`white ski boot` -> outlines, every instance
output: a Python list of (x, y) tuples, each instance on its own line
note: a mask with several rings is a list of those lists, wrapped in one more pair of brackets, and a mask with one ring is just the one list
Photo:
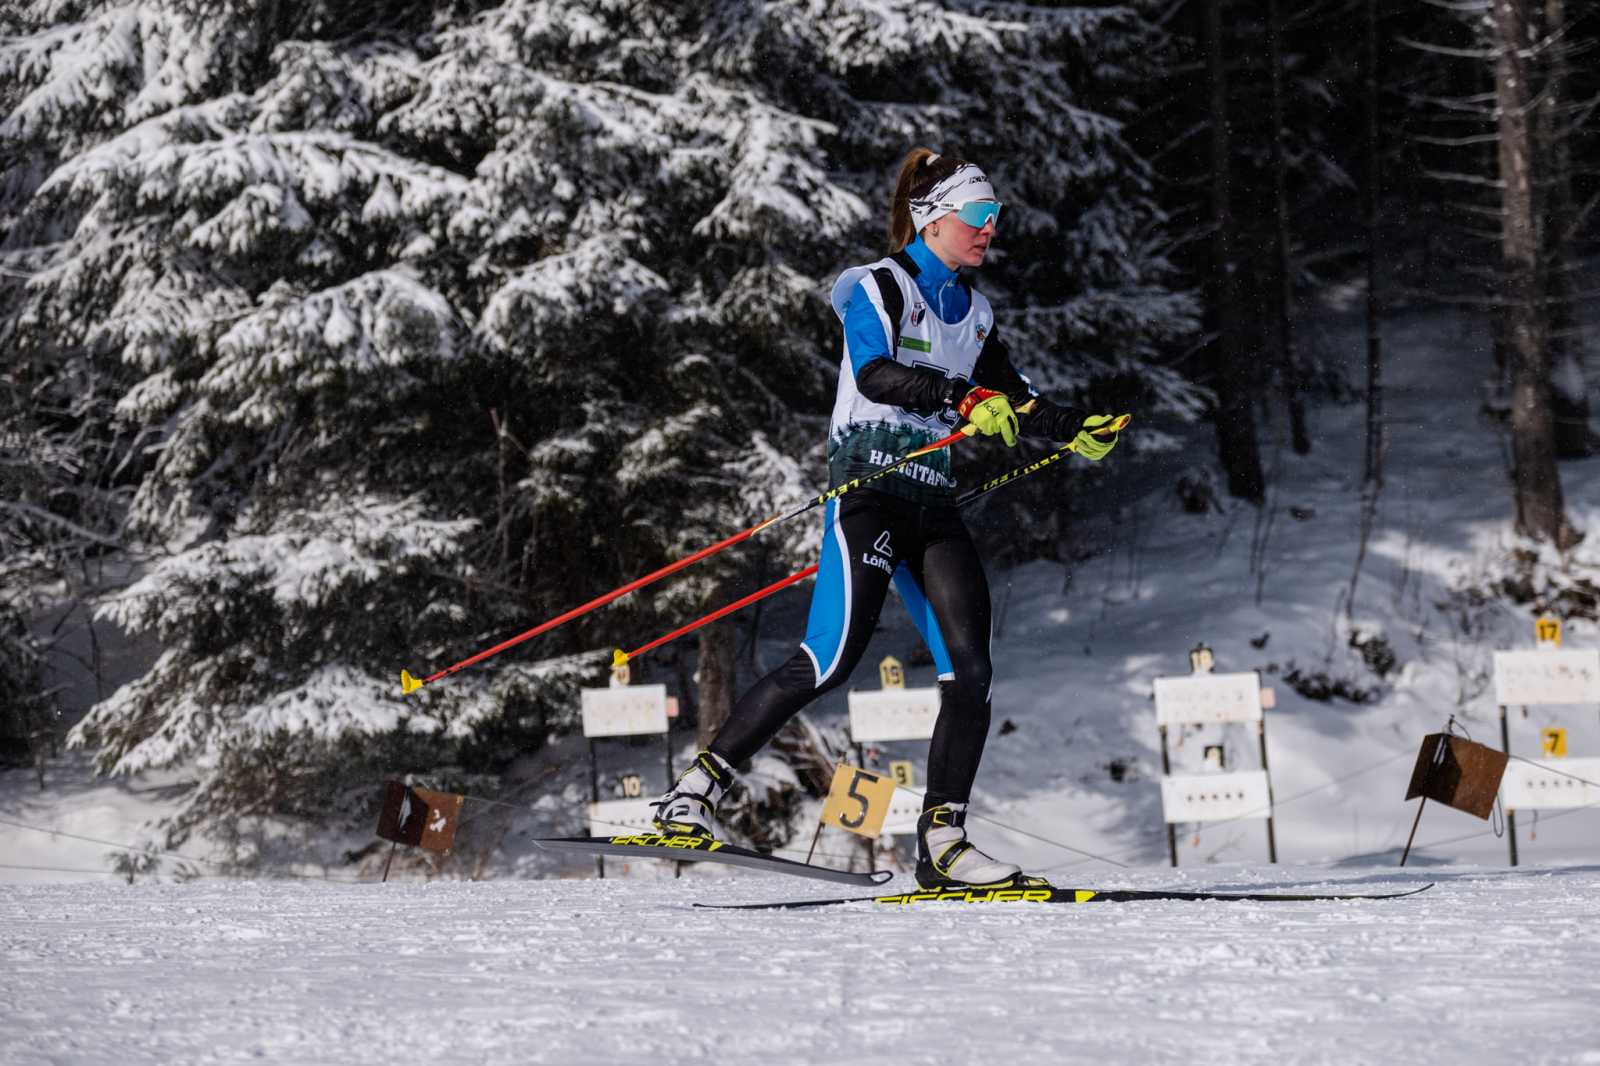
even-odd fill
[(967, 807), (966, 803), (946, 803), (923, 811), (918, 821), (918, 855), (915, 878), (923, 889), (1008, 887), (1024, 880), (1019, 866), (996, 860), (979, 850), (967, 840), (964, 825)]
[(715, 819), (716, 808), (733, 784), (734, 776), (731, 766), (711, 751), (701, 751), (690, 766), (678, 778), (673, 787), (656, 802), (655, 828), (663, 835), (714, 839), (716, 830)]

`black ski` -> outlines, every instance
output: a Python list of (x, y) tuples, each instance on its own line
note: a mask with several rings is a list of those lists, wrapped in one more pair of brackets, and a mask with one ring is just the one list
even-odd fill
[(637, 834), (606, 837), (545, 838), (535, 840), (536, 844), (547, 849), (580, 851), (605, 855), (622, 855), (672, 861), (712, 862), (839, 883), (863, 886), (882, 885), (894, 877), (891, 871), (863, 873), (840, 871), (760, 853), (725, 842), (690, 836), (666, 836), (659, 834)]
[(1291, 902), (1395, 899), (1417, 894), (1434, 886), (1430, 883), (1418, 888), (1401, 892), (1370, 894), (1235, 893), (1169, 890), (1095, 890), (1042, 886), (990, 889), (948, 889), (879, 896), (867, 896), (738, 904), (694, 904), (704, 909), (796, 909), (855, 903), (901, 906), (929, 902), (987, 903), (1074, 903), (1148, 901), (1153, 900)]

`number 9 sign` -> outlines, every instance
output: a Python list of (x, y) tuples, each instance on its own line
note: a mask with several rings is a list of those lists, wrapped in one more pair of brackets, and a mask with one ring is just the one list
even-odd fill
[(892, 778), (880, 776), (859, 768), (841, 764), (836, 769), (821, 817), (822, 825), (837, 827), (872, 839), (879, 836), (896, 786)]

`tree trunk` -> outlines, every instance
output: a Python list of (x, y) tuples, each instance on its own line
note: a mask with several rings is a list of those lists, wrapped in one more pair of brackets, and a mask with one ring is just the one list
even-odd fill
[(1207, 0), (1205, 12), (1205, 42), (1210, 110), (1210, 189), (1213, 227), (1213, 262), (1212, 301), (1217, 335), (1213, 347), (1214, 380), (1219, 394), (1215, 415), (1220, 457), (1227, 475), (1229, 494), (1259, 504), (1264, 500), (1264, 484), (1253, 415), (1253, 381), (1241, 343), (1236, 271), (1233, 256), (1236, 235), (1231, 200), (1231, 151), (1222, 10), (1224, 0)]
[(699, 647), (698, 668), (696, 676), (697, 698), (697, 742), (700, 749), (705, 749), (729, 717), (735, 696), (736, 674), (736, 623), (725, 620), (707, 625), (700, 630), (698, 641)]
[(1544, 256), (1541, 263), (1545, 276), (1544, 294), (1550, 317), (1549, 360), (1553, 371), (1552, 396), (1556, 454), (1560, 458), (1585, 458), (1595, 453), (1595, 436), (1589, 426), (1590, 408), (1581, 362), (1581, 337), (1574, 311), (1572, 242), (1576, 213), (1573, 196), (1571, 147), (1566, 125), (1572, 119), (1567, 105), (1568, 47), (1562, 32), (1566, 27), (1565, 0), (1544, 0), (1544, 31), (1557, 42), (1547, 49), (1545, 82), (1538, 113), (1540, 172), (1546, 187)]
[(1272, 118), (1271, 151), (1274, 188), (1274, 254), (1277, 278), (1275, 300), (1277, 341), (1289, 416), (1292, 447), (1297, 454), (1309, 454), (1311, 446), (1306, 420), (1303, 377), (1293, 344), (1291, 311), (1294, 293), (1294, 280), (1290, 255), (1290, 223), (1287, 190), (1287, 166), (1283, 142), (1285, 134), (1282, 64), (1282, 21), (1280, 0), (1268, 0), (1268, 47), (1271, 72), (1271, 106)]
[(1367, 401), (1364, 464), (1364, 482), (1375, 488), (1382, 487), (1383, 431), (1382, 350), (1381, 346), (1378, 266), (1380, 243), (1379, 219), (1381, 198), (1378, 44), (1378, 23), (1377, 0), (1367, 0), (1365, 23), (1365, 128), (1366, 186), (1364, 200), (1364, 220), (1367, 238), (1366, 332), (1367, 338)]
[(1540, 214), (1533, 168), (1537, 159), (1532, 108), (1534, 99), (1532, 46), (1539, 38), (1539, 13), (1532, 8), (1536, 0), (1494, 0), (1492, 26), (1494, 40), (1499, 169), (1502, 192), (1502, 246), (1505, 335), (1511, 366), (1511, 423), (1514, 497), (1517, 532), (1538, 539), (1548, 539), (1564, 550), (1581, 538), (1567, 521), (1555, 455), (1554, 422), (1552, 417), (1547, 322), (1542, 290)]

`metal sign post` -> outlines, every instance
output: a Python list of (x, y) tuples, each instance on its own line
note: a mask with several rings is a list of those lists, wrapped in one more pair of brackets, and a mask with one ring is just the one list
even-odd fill
[[(1209, 672), (1213, 662), (1210, 650), (1201, 645), (1190, 656), (1195, 672), (1188, 676), (1155, 678), (1154, 687), (1163, 763), (1162, 798), (1171, 865), (1178, 866), (1175, 824), (1264, 817), (1270, 862), (1277, 863), (1272, 791), (1265, 736), (1264, 710), (1272, 704), (1270, 690), (1263, 690), (1257, 672), (1218, 674)], [(1262, 769), (1258, 771), (1173, 775), (1168, 742), (1169, 729), (1173, 726), (1237, 722), (1256, 724)]]
[[(1162, 775), (1164, 781), (1171, 776), (1171, 764), (1168, 745), (1168, 725), (1163, 723), (1158, 726), (1160, 735), (1162, 762)], [(1171, 819), (1164, 819), (1169, 847), (1170, 866), (1176, 868), (1178, 864), (1175, 824)]]
[[(1264, 713), (1257, 722), (1260, 761), (1266, 780), (1267, 803), (1270, 811), (1273, 805), (1273, 796), (1270, 777), (1270, 768), (1267, 745), (1265, 738), (1265, 718)], [(1269, 814), (1266, 823), (1270, 861), (1276, 863), (1275, 819)], [(1257, 691), (1262, 711), (1274, 709), (1276, 701), (1275, 690), (1268, 688), (1262, 688)]]
[[(1519, 863), (1518, 858), (1515, 810), (1508, 807), (1505, 811), (1510, 865), (1515, 868)], [(1498, 707), (1502, 740), (1502, 752), (1509, 758), (1510, 754), (1507, 706), (1502, 703)], [(1526, 715), (1526, 705), (1522, 709)]]
[[(1540, 650), (1494, 652), (1494, 686), (1500, 721), (1503, 754), (1510, 758), (1508, 707), (1521, 706), (1525, 717), (1529, 706), (1560, 704), (1600, 704), (1600, 649), (1560, 650), (1560, 623), (1542, 618), (1535, 625)], [(1587, 777), (1589, 763), (1600, 769), (1600, 759), (1575, 760), (1560, 756), (1539, 760), (1519, 760), (1517, 771), (1507, 773), (1500, 796), (1505, 809), (1510, 865), (1519, 865), (1515, 814), (1517, 810), (1583, 806), (1594, 801), (1581, 799), (1593, 793), (1600, 799), (1600, 790), (1592, 789), (1576, 778)], [(1557, 763), (1571, 770), (1552, 773)]]

